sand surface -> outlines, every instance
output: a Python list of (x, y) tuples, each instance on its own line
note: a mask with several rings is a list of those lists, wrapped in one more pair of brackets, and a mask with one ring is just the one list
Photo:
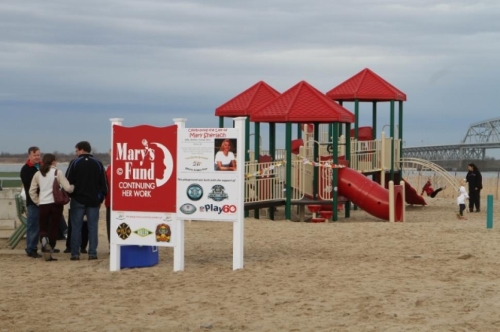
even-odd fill
[[(173, 273), (172, 248), (160, 248), (160, 263), (152, 267), (109, 272), (109, 257), (104, 222), (100, 223), (99, 260), (70, 261), (69, 254), (56, 254), (58, 262), (49, 262), (24, 256), (24, 239), (15, 250), (6, 249), (6, 239), (0, 240), (0, 331), (225, 331), (500, 331), (500, 209), (495, 207), (496, 222), (493, 229), (486, 229), (486, 212), (467, 214), (468, 221), (457, 220), (455, 200), (446, 198), (427, 199), (429, 205), (425, 207), (407, 206), (407, 222), (394, 224), (378, 220), (361, 211), (352, 211), (352, 217), (333, 223), (317, 224), (247, 218), (245, 222), (245, 269), (232, 271), (232, 223), (196, 222), (186, 223), (185, 271)], [(58, 247), (64, 249), (64, 244), (61, 240)]]

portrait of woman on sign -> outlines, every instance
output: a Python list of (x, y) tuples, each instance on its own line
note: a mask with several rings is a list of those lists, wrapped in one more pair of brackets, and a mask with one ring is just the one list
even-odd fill
[(236, 139), (215, 139), (215, 149), (216, 153), (214, 162), (215, 170), (220, 171), (236, 171)]

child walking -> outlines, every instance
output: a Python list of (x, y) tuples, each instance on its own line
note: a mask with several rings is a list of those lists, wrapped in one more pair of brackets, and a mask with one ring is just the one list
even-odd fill
[(459, 213), (457, 214), (457, 218), (461, 220), (467, 220), (463, 215), (463, 211), (464, 211), (466, 207), (465, 203), (466, 199), (469, 199), (469, 197), (465, 187), (466, 180), (461, 178), (460, 183), (459, 194), (457, 198), (457, 203), (459, 207)]

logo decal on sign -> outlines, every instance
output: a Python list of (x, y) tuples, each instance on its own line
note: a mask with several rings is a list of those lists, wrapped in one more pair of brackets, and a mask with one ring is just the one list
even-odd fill
[[(163, 164), (165, 167), (164, 171), (163, 176), (162, 178), (157, 178), (156, 181), (156, 185), (159, 187), (163, 186), (170, 178), (172, 174), (173, 170), (173, 159), (171, 154), (169, 150), (162, 144), (153, 142), (152, 144), (156, 145), (159, 148), (163, 151), (164, 155)], [(143, 142), (145, 141), (144, 139)]]
[(165, 224), (162, 223), (162, 224), (157, 225), (156, 232), (156, 241), (159, 242), (170, 242), (171, 236), (171, 230), (169, 225)]
[(225, 189), (222, 185), (214, 185), (212, 188), (212, 192), (207, 197), (215, 201), (219, 202), (223, 200), (228, 198), (228, 194), (224, 193)]
[(135, 229), (134, 233), (142, 237), (145, 237), (153, 233), (153, 232), (149, 230), (144, 228), (141, 228), (136, 230)]
[(214, 212), (218, 214), (224, 213), (225, 214), (231, 214), (236, 213), (237, 209), (238, 208), (234, 205), (227, 205), (220, 206), (212, 204), (207, 204), (199, 207), (200, 212)]
[(203, 190), (201, 186), (197, 184), (192, 184), (188, 186), (187, 190), (187, 194), (188, 198), (194, 201), (197, 201), (201, 199), (203, 195)]
[(123, 223), (119, 225), (116, 231), (119, 237), (123, 240), (127, 239), (131, 234), (131, 230), (128, 224), (124, 223)]
[(195, 206), (194, 205), (189, 203), (185, 203), (179, 208), (182, 213), (187, 214), (193, 214), (197, 210)]

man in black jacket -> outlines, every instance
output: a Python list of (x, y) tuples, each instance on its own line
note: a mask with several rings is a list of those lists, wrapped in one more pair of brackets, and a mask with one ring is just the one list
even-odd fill
[(75, 189), (71, 195), (70, 210), (70, 216), (72, 228), (71, 233), (71, 260), (79, 260), (81, 242), (82, 228), (84, 215), (87, 216), (88, 235), (89, 239), (88, 260), (97, 259), (98, 231), (99, 212), (100, 206), (104, 199), (108, 191), (105, 170), (101, 162), (90, 154), (91, 150), (91, 146), (89, 142), (85, 141), (80, 141), (75, 147), (78, 157), (69, 164), (66, 174), (66, 176), (70, 183), (74, 185)]

